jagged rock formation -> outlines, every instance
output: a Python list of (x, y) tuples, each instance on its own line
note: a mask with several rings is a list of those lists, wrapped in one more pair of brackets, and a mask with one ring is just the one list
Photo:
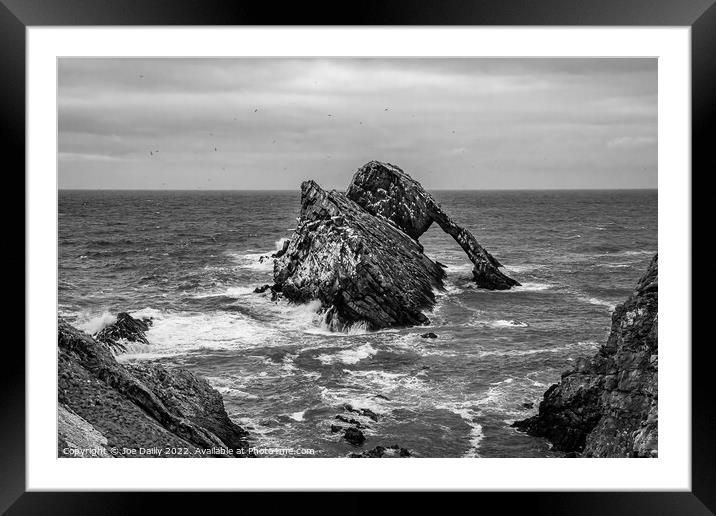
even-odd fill
[(498, 269), (502, 265), (482, 247), (468, 230), (456, 224), (421, 185), (398, 167), (387, 163), (372, 161), (360, 168), (355, 174), (347, 191), (347, 196), (372, 214), (384, 217), (407, 234), (416, 240), (429, 229), (433, 222), (437, 223), (445, 232), (454, 238), (463, 249), (474, 266), (473, 277), (479, 287), (496, 290), (505, 290), (518, 285), (518, 282), (504, 274)]
[(113, 353), (118, 354), (126, 352), (126, 346), (123, 342), (139, 342), (143, 344), (149, 344), (145, 334), (149, 329), (153, 322), (151, 318), (135, 319), (125, 312), (120, 312), (117, 316), (116, 321), (93, 335), (95, 339), (106, 344), (111, 349)]
[[(169, 369), (154, 363), (126, 366), (118, 363), (107, 346), (71, 326), (63, 320), (58, 321), (58, 361), (59, 369), (58, 392), (59, 409), (58, 418), (58, 456), (78, 456), (78, 450), (100, 450), (99, 456), (135, 456), (130, 453), (124, 454), (123, 449), (155, 448), (163, 452), (148, 456), (188, 456), (182, 451), (187, 448), (189, 457), (206, 456), (234, 456), (248, 451), (247, 432), (230, 420), (225, 410), (221, 395), (204, 380), (183, 369), (175, 368)], [(175, 449), (169, 453), (164, 452), (165, 448)]]
[(658, 260), (656, 254), (632, 295), (613, 312), (611, 331), (608, 340), (592, 358), (579, 360), (574, 370), (563, 373), (560, 383), (553, 385), (546, 391), (537, 415), (514, 424), (517, 428), (537, 436), (543, 436), (551, 441), (556, 449), (592, 457), (656, 457), (658, 453)]
[(458, 241), (475, 265), (473, 275), (479, 286), (492, 289), (505, 289), (519, 284), (499, 271), (500, 264), (482, 248), (468, 231), (456, 225), (419, 184), (395, 166), (371, 161), (357, 171), (346, 194), (335, 191), (326, 192), (312, 180), (302, 183), (301, 208), (298, 225), (290, 241), (284, 246), (275, 262), (273, 291), (280, 291), (289, 300), (301, 302), (317, 299), (321, 301), (328, 326), (337, 330), (358, 321), (366, 322), (371, 329), (429, 323), (422, 311), (432, 309), (435, 302), (433, 288), (443, 289), (444, 268), (427, 257), (417, 239), (435, 221)]

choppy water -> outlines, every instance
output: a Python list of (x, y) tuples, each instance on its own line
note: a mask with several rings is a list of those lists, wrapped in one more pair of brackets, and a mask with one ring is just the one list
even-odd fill
[(271, 282), (272, 262), (259, 263), (259, 256), (274, 251), (282, 238), (289, 237), (299, 210), (299, 192), (251, 192), (63, 191), (59, 193), (59, 312), (89, 332), (97, 329), (119, 310), (156, 318), (148, 334), (151, 346), (135, 346), (120, 361), (153, 360), (184, 366), (207, 378), (223, 394), (230, 417), (250, 430), (255, 445), (314, 448), (321, 457), (344, 456), (355, 449), (329, 430), (344, 402), (379, 413), (379, 422), (368, 421), (366, 448), (397, 443), (425, 457), (521, 457), (554, 455), (545, 441), (516, 432), (509, 424), (534, 413), (545, 389), (580, 356), (591, 355), (608, 334), (611, 308), (626, 298), (657, 248), (657, 191), (434, 192), (435, 197), (455, 220), (469, 228), (523, 286), (507, 292), (482, 291), (470, 282), (470, 264), (457, 243), (434, 226), (421, 239), (428, 255), (448, 265), (447, 287), (430, 318), (438, 339), (421, 339), (425, 327), (367, 333), (357, 326), (348, 334), (329, 334), (322, 327), (314, 305), (296, 306), (251, 293), (254, 287)]

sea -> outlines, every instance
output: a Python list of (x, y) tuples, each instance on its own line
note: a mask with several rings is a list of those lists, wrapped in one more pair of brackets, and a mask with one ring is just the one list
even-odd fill
[[(58, 313), (90, 335), (113, 321), (119, 311), (153, 319), (148, 345), (134, 344), (116, 359), (124, 363), (151, 361), (186, 368), (207, 379), (222, 395), (229, 416), (248, 431), (255, 447), (312, 450), (298, 455), (269, 455), (279, 457), (341, 457), (370, 448), (398, 444), (418, 457), (559, 457), (546, 440), (519, 433), (510, 424), (535, 414), (544, 391), (581, 357), (592, 356), (608, 336), (613, 308), (627, 298), (657, 249), (657, 190), (587, 191), (433, 191), (433, 196), (456, 222), (468, 228), (522, 286), (506, 291), (479, 290), (471, 280), (471, 264), (457, 243), (434, 224), (420, 239), (427, 255), (447, 265), (446, 291), (438, 292), (434, 310), (426, 312), (431, 325), (371, 332), (359, 323), (343, 333), (331, 333), (324, 325), (316, 303), (294, 304), (252, 291), (272, 280), (273, 260), (264, 257), (276, 251), (295, 228), (300, 206), (300, 191), (63, 191), (58, 192)], [(367, 441), (358, 449), (330, 430), (338, 413), (362, 421)], [(344, 410), (345, 404), (377, 414), (377, 421)], [(437, 339), (421, 338), (425, 332), (435, 332)]]

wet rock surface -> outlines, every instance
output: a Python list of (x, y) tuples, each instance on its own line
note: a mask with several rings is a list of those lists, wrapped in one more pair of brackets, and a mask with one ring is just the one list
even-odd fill
[[(248, 449), (247, 432), (229, 419), (219, 393), (204, 380), (185, 370), (178, 368), (167, 368), (155, 363), (126, 366), (118, 363), (106, 345), (74, 328), (63, 320), (58, 320), (58, 367), (59, 373), (58, 456), (75, 456), (78, 449), (96, 448), (116, 451), (106, 454), (113, 457), (130, 456), (235, 456), (227, 450)], [(145, 455), (124, 454), (123, 449), (155, 449), (153, 454)]]
[(347, 457), (354, 458), (406, 458), (412, 456), (408, 449), (401, 447), (397, 444), (387, 447), (377, 446), (370, 450), (367, 450), (361, 453), (350, 453)]
[(125, 342), (138, 342), (144, 344), (149, 344), (145, 332), (148, 331), (153, 322), (151, 318), (135, 319), (125, 312), (120, 312), (117, 316), (116, 321), (93, 335), (95, 339), (109, 346), (113, 353), (118, 354), (126, 352), (126, 347)]
[(358, 429), (353, 427), (349, 427), (344, 430), (343, 438), (350, 443), (356, 446), (362, 445), (366, 440), (365, 436), (362, 431)]
[(547, 437), (558, 450), (590, 457), (656, 457), (658, 452), (658, 258), (656, 254), (632, 295), (622, 304), (617, 306), (612, 316), (611, 331), (607, 341), (592, 358), (580, 360), (574, 369), (563, 373), (560, 382), (551, 386), (545, 393), (537, 415), (522, 421), (514, 422), (514, 426), (533, 435)]
[(274, 290), (291, 301), (304, 302), (316, 299), (320, 300), (328, 327), (339, 331), (356, 322), (365, 322), (371, 330), (394, 326), (424, 325), (430, 322), (422, 311), (431, 310), (435, 303), (434, 289), (443, 289), (444, 268), (427, 257), (417, 239), (435, 222), (461, 245), (474, 265), (473, 276), (478, 286), (491, 289), (507, 289), (520, 284), (501, 272), (499, 262), (480, 246), (470, 232), (454, 223), (418, 182), (393, 165), (371, 161), (357, 171), (346, 193), (323, 190), (315, 181), (305, 181), (301, 187), (301, 209), (297, 228), (274, 264)]

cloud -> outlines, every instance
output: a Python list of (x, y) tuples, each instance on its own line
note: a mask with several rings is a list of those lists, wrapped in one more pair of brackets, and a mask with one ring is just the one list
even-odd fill
[[(327, 187), (344, 188), (356, 168), (371, 158), (396, 163), (431, 188), (532, 188), (547, 185), (563, 187), (619, 187), (656, 186), (656, 147), (647, 140), (657, 133), (656, 59), (521, 59), (367, 58), (115, 59), (61, 58), (58, 77), (59, 177), (62, 188), (200, 188), (296, 188), (304, 178), (314, 178)], [(627, 153), (603, 153), (604, 147), (631, 150)]]
[(621, 136), (613, 139), (607, 142), (607, 147), (612, 148), (638, 148), (642, 147), (655, 146), (657, 142), (657, 138), (654, 136)]

